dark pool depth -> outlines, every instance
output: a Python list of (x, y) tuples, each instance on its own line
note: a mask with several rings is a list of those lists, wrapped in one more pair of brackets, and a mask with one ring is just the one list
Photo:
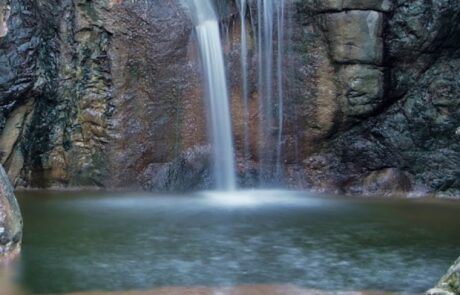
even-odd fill
[(186, 196), (102, 195), (57, 193), (49, 194), (20, 194), (20, 200), (25, 222), (25, 229), (19, 281), (35, 293), (58, 293), (93, 290), (120, 290), (147, 289), (165, 286), (218, 286), (248, 284), (293, 284), (310, 288), (334, 290), (374, 290), (420, 292), (432, 286), (460, 254), (460, 204), (451, 202), (435, 202), (400, 200), (350, 200), (313, 197), (306, 192), (261, 191), (219, 195), (199, 194)]

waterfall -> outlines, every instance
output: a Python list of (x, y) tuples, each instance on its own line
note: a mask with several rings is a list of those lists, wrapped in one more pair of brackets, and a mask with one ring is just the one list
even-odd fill
[[(256, 16), (252, 20), (255, 43), (255, 51), (251, 52), (257, 55), (256, 67), (257, 71), (257, 89), (259, 108), (258, 114), (259, 120), (258, 156), (259, 166), (259, 181), (261, 185), (276, 184), (282, 179), (283, 170), (283, 151), (284, 111), (285, 89), (284, 85), (285, 35), (285, 0), (256, 0)], [(224, 60), (218, 18), (211, 0), (187, 0), (191, 8), (198, 40), (203, 70), (208, 109), (210, 119), (209, 123), (213, 145), (214, 167), (215, 178), (218, 189), (231, 190), (236, 188), (235, 163), (229, 102), (229, 91), (227, 85)], [(249, 143), (250, 139), (249, 124), (250, 118), (249, 113), (250, 85), (249, 68), (251, 64), (248, 37), (247, 18), (250, 13), (248, 0), (237, 0), (240, 15), (241, 39), (240, 61), (241, 69), (241, 95), (243, 111), (243, 156), (245, 163), (244, 169), (247, 170), (250, 157)]]
[(199, 46), (204, 77), (205, 89), (207, 100), (208, 112), (210, 116), (210, 125), (213, 148), (214, 173), (217, 189), (224, 190), (234, 190), (236, 186), (235, 166), (229, 101), (229, 97), (224, 62), (218, 19), (210, 0), (189, 0), (191, 7), (192, 13), (195, 23), (195, 27)]
[[(285, 5), (284, 0), (257, 0), (257, 25), (258, 79), (259, 113), (260, 123), (259, 132), (260, 136), (259, 157), (259, 177), (262, 185), (268, 182), (276, 182), (280, 180), (282, 172), (282, 164), (283, 122), (284, 118), (283, 114), (284, 110), (283, 106), (284, 100), (283, 75), (284, 47), (284, 22), (285, 14), (284, 9)], [(277, 44), (276, 51), (274, 43), (275, 35)]]
[(277, 37), (278, 46), (277, 59), (277, 66), (278, 108), (278, 129), (277, 144), (276, 167), (276, 176), (281, 179), (282, 169), (282, 139), (283, 131), (284, 109), (284, 104), (283, 71), (284, 49), (284, 33), (285, 5), (284, 0), (279, 0), (277, 8)]
[(240, 21), (241, 33), (241, 49), (240, 53), (241, 57), (240, 61), (241, 71), (241, 94), (243, 109), (243, 155), (245, 163), (244, 168), (246, 170), (248, 169), (249, 151), (249, 91), (248, 68), (248, 50), (247, 29), (246, 25), (247, 5), (247, 0), (241, 0), (238, 2), (239, 6)]
[(270, 176), (269, 170), (271, 165), (273, 165), (273, 148), (271, 144), (271, 131), (273, 122), (272, 111), (272, 82), (273, 74), (272, 70), (273, 58), (273, 37), (272, 0), (257, 0), (257, 18), (258, 70), (258, 79), (259, 115), (260, 142), (259, 149), (259, 180), (262, 185)]

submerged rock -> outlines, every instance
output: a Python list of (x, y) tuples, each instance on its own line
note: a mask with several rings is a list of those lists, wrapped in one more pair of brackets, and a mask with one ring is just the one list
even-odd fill
[(357, 194), (367, 196), (392, 196), (396, 195), (401, 196), (410, 192), (412, 186), (410, 178), (403, 172), (399, 169), (395, 168), (388, 168), (377, 171), (374, 171), (357, 179), (352, 181), (344, 187), (346, 192), (352, 194)]
[(13, 189), (5, 172), (2, 166), (0, 164), (0, 264), (3, 262), (7, 262), (17, 254), (19, 250), (22, 237), (22, 219), (19, 207), (16, 199), (14, 195)]
[(444, 275), (436, 286), (436, 287), (427, 291), (427, 295), (456, 295), (460, 294), (460, 258), (458, 258), (456, 262), (449, 268), (448, 272)]
[(209, 189), (212, 183), (211, 178), (211, 150), (209, 146), (195, 146), (182, 153), (181, 155), (171, 162), (163, 164), (153, 164), (146, 171), (143, 176), (145, 180), (140, 182), (146, 183), (144, 188), (151, 191), (184, 191)]

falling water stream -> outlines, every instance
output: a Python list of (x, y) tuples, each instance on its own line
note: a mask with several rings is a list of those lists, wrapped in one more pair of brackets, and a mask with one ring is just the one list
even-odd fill
[(190, 0), (200, 51), (206, 88), (206, 94), (208, 98), (208, 104), (210, 119), (210, 126), (213, 144), (214, 166), (214, 173), (217, 189), (228, 191), (236, 189), (235, 165), (231, 123), (229, 102), (229, 98), (220, 33), (218, 19), (210, 0)]
[[(257, 90), (259, 105), (259, 146), (258, 151), (259, 177), (260, 185), (279, 184), (282, 177), (283, 165), (282, 148), (283, 144), (284, 98), (284, 77), (283, 73), (285, 54), (284, 46), (285, 40), (285, 0), (257, 0), (257, 11), (254, 19), (251, 18), (251, 23), (256, 24), (254, 37), (256, 41), (257, 83)], [(195, 25), (201, 58), (208, 105), (209, 123), (213, 147), (214, 165), (214, 173), (217, 189), (226, 191), (236, 189), (235, 163), (229, 102), (229, 92), (226, 79), (225, 64), (219, 27), (219, 21), (211, 0), (188, 0)], [(250, 60), (247, 24), (247, 16), (252, 17), (247, 0), (236, 1), (239, 7), (241, 34), (241, 49), (240, 53), (241, 61), (241, 94), (243, 110), (243, 147), (244, 169), (248, 169), (247, 162), (250, 157), (249, 144), (250, 140), (249, 123), (249, 114), (250, 82), (249, 75)]]
[(284, 0), (279, 0), (277, 4), (277, 32), (278, 36), (277, 40), (278, 44), (277, 63), (277, 77), (278, 99), (278, 124), (276, 164), (276, 175), (279, 179), (281, 177), (282, 169), (282, 143), (284, 112), (284, 103), (283, 70), (284, 49), (284, 45), (285, 5)]
[[(262, 185), (270, 176), (269, 170), (273, 162), (273, 147), (268, 144), (271, 140), (271, 136), (273, 123), (272, 107), (273, 91), (273, 6), (272, 0), (257, 0), (257, 22), (258, 26), (257, 30), (258, 48), (258, 89), (260, 116), (260, 142), (265, 144), (260, 145), (259, 150), (259, 178)], [(264, 147), (266, 143), (270, 147)]]
[(240, 21), (241, 31), (241, 53), (240, 51), (241, 59), (241, 95), (243, 103), (243, 154), (245, 162), (245, 169), (247, 169), (247, 161), (249, 158), (249, 91), (248, 68), (248, 45), (246, 24), (247, 6), (247, 0), (241, 0), (238, 2), (239, 6)]
[[(285, 40), (284, 28), (285, 24), (285, 0), (257, 0), (257, 20), (258, 82), (259, 109), (260, 111), (260, 128), (259, 132), (260, 136), (259, 157), (259, 175), (261, 186), (265, 185), (269, 182), (275, 183), (280, 181), (282, 172), (282, 155), (284, 110), (283, 63), (285, 56), (284, 44)], [(270, 144), (275, 142), (275, 148)]]

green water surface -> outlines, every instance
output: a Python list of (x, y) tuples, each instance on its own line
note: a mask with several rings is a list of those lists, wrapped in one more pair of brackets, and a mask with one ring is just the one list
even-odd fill
[(213, 196), (211, 194), (193, 194), (181, 196), (162, 196), (134, 194), (118, 194), (21, 193), (19, 198), (25, 221), (24, 241), (20, 269), (20, 283), (34, 293), (59, 293), (95, 290), (120, 290), (147, 289), (165, 286), (221, 286), (247, 284), (293, 284), (309, 288), (333, 290), (376, 290), (402, 292), (421, 292), (432, 286), (460, 254), (460, 203), (419, 200), (357, 200), (316, 197), (306, 192), (257, 191)]

